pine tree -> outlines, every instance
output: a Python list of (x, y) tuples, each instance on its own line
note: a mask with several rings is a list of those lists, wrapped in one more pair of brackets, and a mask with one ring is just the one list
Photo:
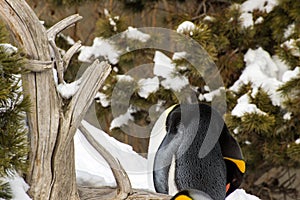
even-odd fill
[[(251, 83), (242, 86), (238, 92), (228, 91), (228, 105), (229, 111), (226, 117), (226, 121), (232, 132), (239, 133), (235, 135), (241, 144), (250, 174), (256, 173), (258, 178), (261, 172), (276, 166), (282, 166), (286, 168), (299, 166), (299, 144), (295, 141), (300, 138), (299, 129), (299, 73), (297, 77), (286, 83), (279, 89), (286, 100), (283, 105), (273, 105), (269, 92), (260, 87), (254, 96), (253, 86)], [(273, 9), (270, 13), (258, 11), (253, 12), (253, 17), (254, 21), (260, 17), (264, 18), (262, 22), (255, 24), (251, 27), (246, 29), (241, 29), (236, 32), (240, 34), (235, 36), (239, 42), (236, 47), (242, 50), (242, 56), (247, 49), (251, 48), (255, 49), (259, 46), (266, 50), (272, 55), (277, 55), (281, 60), (287, 64), (290, 70), (294, 70), (299, 64), (299, 31), (300, 6), (293, 1), (287, 0), (282, 0)], [(244, 95), (248, 95), (250, 103), (254, 104), (266, 114), (254, 113), (247, 113), (240, 117), (233, 116), (230, 112), (236, 104), (238, 99)], [(276, 194), (276, 192), (288, 194), (288, 188), (280, 189), (278, 185), (262, 185), (259, 187), (268, 187), (272, 193)], [(261, 198), (269, 198), (269, 194), (260, 194)], [(254, 185), (250, 185), (249, 190), (255, 193)], [(234, 66), (228, 66), (230, 72)], [(234, 41), (232, 36), (230, 42)], [(228, 12), (229, 15), (233, 14)]]
[[(252, 12), (253, 20), (255, 23), (251, 26), (245, 27), (241, 18), (242, 13), (238, 4), (232, 4), (217, 11), (219, 12), (209, 11), (202, 17), (192, 20), (196, 27), (191, 35), (190, 32), (184, 33), (201, 44), (215, 62), (221, 73), (224, 83), (226, 89), (228, 110), (225, 116), (226, 122), (232, 133), (239, 133), (234, 135), (241, 144), (247, 164), (248, 174), (254, 174), (258, 176), (267, 170), (275, 166), (294, 167), (299, 166), (299, 152), (300, 146), (298, 141), (300, 137), (299, 132), (299, 95), (299, 77), (293, 79), (282, 86), (280, 90), (286, 99), (283, 105), (277, 105), (273, 103), (269, 93), (262, 88), (255, 91), (252, 83), (241, 86), (238, 91), (231, 91), (229, 88), (239, 77), (245, 67), (244, 57), (248, 50), (260, 47), (272, 55), (276, 55), (289, 66), (290, 70), (295, 69), (300, 64), (299, 53), (299, 44), (300, 12), (299, 4), (291, 0), (282, 0), (268, 13), (264, 11), (256, 10)], [(205, 83), (194, 67), (189, 65), (184, 59), (174, 61), (178, 68), (178, 71), (189, 78), (190, 85), (197, 89), (197, 95), (205, 93)], [(247, 113), (239, 117), (232, 115), (231, 112), (236, 105), (238, 99), (245, 95), (249, 99), (249, 103), (256, 105), (264, 114), (260, 113)], [(157, 99), (165, 99), (169, 104), (176, 103), (176, 98), (172, 98), (169, 93), (160, 89), (145, 101), (138, 96), (132, 97), (132, 102), (139, 102), (140, 107), (148, 108), (147, 106), (157, 102)], [(250, 184), (247, 189), (254, 193), (257, 188)], [(269, 189), (273, 192), (280, 189), (275, 186)], [(260, 194), (264, 198), (268, 198), (268, 194)], [(185, 16), (183, 20), (189, 20), (189, 16)], [(123, 67), (120, 60), (119, 68)], [(242, 3), (246, 1), (235, 1), (238, 3)], [(137, 116), (142, 117), (141, 112)], [(107, 90), (107, 94), (112, 92)]]
[[(25, 113), (29, 108), (29, 103), (27, 98), (22, 95), (20, 74), (25, 72), (23, 71), (22, 66), (23, 61), (19, 53), (14, 52), (4, 45), (0, 45), (0, 50), (0, 125), (0, 177), (4, 177), (9, 176), (15, 172), (19, 172), (21, 173), (26, 171), (27, 153), (28, 153), (27, 142), (27, 131), (25, 123)], [(0, 198), (11, 199), (11, 193), (8, 183), (0, 182)], [(0, 25), (0, 43), (7, 41), (4, 27)]]
[[(274, 105), (269, 93), (260, 87), (256, 92), (251, 82), (241, 86), (237, 92), (229, 89), (240, 76), (245, 67), (244, 57), (248, 50), (260, 47), (268, 52), (271, 56), (276, 55), (293, 70), (300, 65), (299, 53), (300, 45), (299, 38), (300, 34), (300, 10), (298, 1), (288, 0), (280, 0), (270, 13), (254, 9), (252, 14), (254, 25), (246, 27), (242, 24), (240, 4), (246, 0), (236, 0), (231, 3), (222, 4), (210, 9), (196, 17), (189, 16), (185, 13), (177, 13), (173, 15), (171, 21), (177, 23), (174, 29), (182, 22), (186, 20), (192, 21), (195, 25), (194, 33), (187, 32), (183, 34), (197, 41), (208, 53), (215, 62), (222, 76), (226, 90), (227, 106), (226, 122), (232, 133), (239, 133), (234, 135), (241, 145), (247, 164), (247, 174), (259, 176), (267, 170), (275, 166), (294, 167), (299, 166), (299, 153), (300, 145), (295, 142), (300, 137), (299, 132), (299, 82), (300, 78), (295, 78), (283, 85), (280, 90), (285, 97), (284, 105)], [(152, 62), (154, 52), (150, 50), (143, 50), (122, 55), (118, 63), (114, 66), (114, 70), (101, 91), (109, 100), (118, 80), (116, 75), (125, 74), (135, 66), (144, 63)], [(148, 110), (152, 105), (157, 104), (160, 99), (165, 101), (164, 108), (178, 102), (172, 91), (160, 87), (158, 91), (152, 94), (146, 99), (140, 97), (137, 93), (133, 93), (130, 100), (131, 105), (138, 108), (134, 114), (134, 122), (143, 125), (147, 124), (149, 116)], [(108, 130), (113, 119), (110, 106), (104, 106), (97, 104), (97, 112), (102, 128), (117, 138), (133, 145), (136, 150), (144, 152), (147, 148), (140, 142), (136, 143), (119, 129)], [(103, 38), (108, 38), (125, 30), (128, 26), (124, 17), (115, 16), (107, 12), (105, 16), (98, 21), (96, 35)], [(206, 93), (206, 83), (198, 72), (183, 59), (172, 61), (176, 64), (178, 72), (187, 77), (198, 96)], [(240, 117), (235, 116), (230, 113), (236, 105), (238, 100), (241, 96), (247, 96), (248, 100), (264, 113), (247, 113)], [(134, 4), (138, 5), (138, 10), (133, 9), (133, 13), (145, 8), (146, 1), (135, 1), (131, 2), (123, 1), (126, 7), (132, 9)], [(125, 88), (138, 90), (138, 85), (133, 80), (121, 82)], [(263, 184), (257, 189), (250, 184), (245, 188), (255, 193), (265, 186)], [(120, 105), (120, 115), (128, 109), (127, 105)], [(276, 188), (269, 188), (272, 192), (280, 189)], [(173, 55), (164, 51), (169, 57)], [(156, 41), (160, 38), (151, 38)]]

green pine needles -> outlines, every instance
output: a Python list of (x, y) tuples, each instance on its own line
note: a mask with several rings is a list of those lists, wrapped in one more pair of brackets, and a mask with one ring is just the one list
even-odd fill
[[(22, 68), (23, 62), (20, 55), (12, 50), (8, 50), (8, 46), (2, 44), (0, 47), (0, 177), (6, 177), (11, 175), (14, 171), (21, 172), (25, 172), (27, 164), (28, 146), (27, 136), (28, 132), (25, 124), (25, 114), (29, 109), (29, 103), (28, 98), (25, 98), (22, 93), (20, 74), (24, 72)], [(10, 199), (11, 195), (8, 184), (0, 179), (0, 198)], [(3, 43), (6, 37), (2, 26), (0, 29), (0, 43)]]

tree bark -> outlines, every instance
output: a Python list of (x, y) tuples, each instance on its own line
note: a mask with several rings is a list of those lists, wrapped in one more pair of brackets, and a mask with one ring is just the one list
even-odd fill
[[(30, 141), (29, 170), (27, 174), (27, 181), (30, 186), (29, 194), (33, 199), (38, 200), (79, 199), (76, 183), (74, 155), (74, 150), (73, 137), (78, 126), (88, 108), (92, 102), (94, 96), (107, 76), (110, 72), (110, 66), (106, 63), (94, 62), (86, 71), (83, 75), (80, 87), (76, 94), (71, 99), (67, 109), (63, 108), (62, 99), (56, 89), (52, 70), (54, 63), (49, 67), (51, 60), (49, 41), (53, 41), (53, 38), (48, 38), (47, 31), (31, 9), (24, 0), (0, 0), (0, 16), (4, 19), (16, 41), (19, 46), (24, 52), (29, 60), (26, 67), (32, 72), (22, 75), (24, 94), (30, 98), (31, 104), (31, 112), (27, 113), (28, 120), (30, 131)], [(60, 31), (76, 22), (78, 18), (76, 20), (68, 21)], [(56, 64), (62, 61), (61, 55), (55, 55)], [(71, 52), (79, 47), (75, 46)], [(63, 78), (62, 71), (59, 77)], [(59, 31), (54, 33), (55, 37)], [(63, 65), (63, 70), (67, 67)]]

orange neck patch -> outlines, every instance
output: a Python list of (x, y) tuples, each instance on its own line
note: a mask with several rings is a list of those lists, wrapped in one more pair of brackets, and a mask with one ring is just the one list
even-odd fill
[(245, 161), (237, 159), (235, 159), (227, 157), (223, 157), (223, 158), (232, 162), (235, 163), (235, 164), (242, 173), (245, 173), (246, 169), (246, 166)]
[(185, 195), (180, 195), (176, 197), (175, 200), (191, 200), (193, 199)]

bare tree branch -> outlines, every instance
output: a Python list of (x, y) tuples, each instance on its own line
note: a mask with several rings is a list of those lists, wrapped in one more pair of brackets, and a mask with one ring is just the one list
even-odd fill
[(103, 62), (99, 63), (99, 61), (95, 60), (93, 64), (87, 68), (87, 69), (82, 76), (80, 86), (77, 92), (73, 97), (68, 107), (66, 115), (65, 114), (66, 118), (70, 119), (70, 127), (75, 129), (74, 130), (74, 134), (77, 128), (76, 124), (79, 125), (83, 118), (87, 110), (91, 104), (94, 99), (94, 98), (100, 87), (104, 82), (104, 81), (109, 74), (111, 70), (110, 66), (107, 62)]
[(61, 57), (61, 55), (58, 48), (55, 43), (55, 41), (51, 39), (50, 41), (49, 39), (49, 43), (52, 48), (54, 53), (56, 66), (58, 78), (58, 82), (59, 84), (64, 82), (64, 70), (63, 61)]
[(24, 66), (25, 68), (26, 69), (33, 72), (42, 72), (46, 70), (52, 69), (53, 67), (53, 63), (52, 61), (48, 61), (32, 60), (26, 60), (26, 65)]
[(78, 51), (82, 45), (81, 46), (81, 41), (78, 41), (69, 49), (68, 50), (63, 57), (64, 69), (64, 71), (66, 71), (68, 66), (69, 66), (69, 63), (74, 54), (78, 52)]
[(66, 29), (70, 27), (76, 23), (78, 21), (82, 19), (82, 18), (83, 17), (78, 14), (74, 14), (60, 21), (54, 25), (50, 28), (49, 28), (47, 32), (49, 41), (50, 40), (55, 40), (57, 34)]
[(79, 129), (86, 138), (90, 144), (94, 147), (95, 151), (96, 149), (100, 155), (106, 160), (110, 167), (115, 177), (118, 189), (118, 193), (116, 199), (123, 199), (127, 198), (128, 195), (132, 193), (132, 190), (130, 181), (127, 174), (119, 162), (119, 161), (114, 158), (112, 154), (105, 149), (101, 144), (97, 142), (85, 127), (81, 124), (80, 123), (79, 128)]

